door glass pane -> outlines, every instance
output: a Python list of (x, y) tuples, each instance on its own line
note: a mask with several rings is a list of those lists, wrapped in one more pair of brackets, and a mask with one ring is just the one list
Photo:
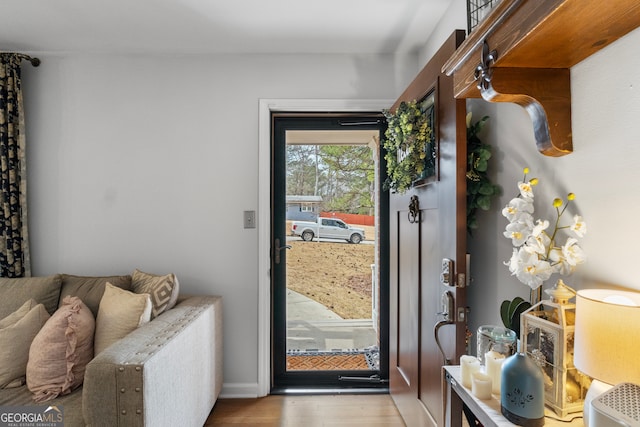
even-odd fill
[[(300, 135), (287, 133), (286, 152), (287, 167), (286, 208), (287, 245), (291, 246), (286, 258), (286, 345), (287, 371), (348, 370), (379, 370), (378, 286), (375, 264), (376, 243), (375, 218), (376, 206), (375, 193), (375, 154), (365, 138), (362, 144), (335, 144), (330, 141), (317, 140), (314, 144), (300, 143)], [(371, 140), (379, 132), (371, 131)]]

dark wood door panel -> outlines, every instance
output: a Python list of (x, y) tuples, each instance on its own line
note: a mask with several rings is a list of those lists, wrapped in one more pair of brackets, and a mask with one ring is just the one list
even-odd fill
[(390, 347), (397, 350), (390, 353), (390, 392), (406, 424), (410, 426), (422, 426), (430, 424), (426, 409), (420, 407), (416, 398), (419, 392), (420, 375), (419, 370), (419, 342), (417, 338), (420, 330), (419, 270), (414, 267), (419, 264), (419, 224), (408, 222), (408, 208), (411, 196), (394, 194), (391, 198), (390, 233), (391, 237), (390, 248), (390, 269), (391, 273), (390, 284), (390, 302), (392, 315), (390, 319)]
[[(392, 287), (390, 365), (390, 390), (407, 426), (433, 426), (442, 425), (441, 369), (445, 360), (436, 342), (435, 325), (444, 320), (442, 301), (442, 294), (450, 291), (455, 300), (455, 308), (451, 310), (451, 323), (439, 327), (439, 335), (446, 358), (455, 361), (464, 351), (464, 338), (467, 320), (458, 318), (458, 308), (466, 304), (465, 289), (445, 286), (440, 281), (443, 259), (450, 259), (454, 262), (453, 283), (457, 283), (457, 275), (466, 271), (466, 150), (465, 103), (453, 98), (453, 81), (440, 73), (441, 66), (464, 38), (464, 31), (456, 31), (445, 43), (396, 103), (394, 109), (403, 101), (419, 100), (433, 93), (435, 97), (435, 127), (438, 161), (438, 173), (435, 179), (402, 195), (390, 194), (390, 213), (393, 225), (390, 231), (393, 259), (391, 263)], [(420, 208), (419, 224), (411, 224), (407, 218), (409, 201), (412, 196), (418, 196)]]
[(419, 271), (413, 267), (419, 263), (419, 224), (409, 222), (407, 218), (408, 211), (398, 211), (398, 254), (399, 258), (398, 265), (398, 303), (396, 308), (398, 315), (398, 351), (397, 368), (408, 383), (410, 389), (417, 393), (419, 373), (418, 367), (419, 343), (415, 338), (420, 332), (420, 306)]
[[(420, 374), (421, 378), (419, 398), (438, 425), (442, 425), (442, 415), (440, 410), (442, 403), (441, 381), (442, 367), (445, 363), (444, 358), (436, 343), (435, 334), (435, 326), (442, 318), (441, 312), (442, 308), (441, 301), (442, 293), (446, 291), (440, 282), (440, 276), (442, 264), (441, 247), (443, 243), (440, 239), (439, 231), (447, 220), (441, 218), (441, 209), (427, 209), (422, 212), (424, 225), (421, 229), (420, 267), (422, 272), (421, 282), (422, 286), (421, 307), (423, 317), (420, 335)], [(446, 325), (441, 328), (439, 334), (443, 344), (452, 342), (450, 335), (455, 335), (455, 325)], [(449, 358), (454, 356), (455, 348), (450, 345), (444, 345), (445, 353)]]

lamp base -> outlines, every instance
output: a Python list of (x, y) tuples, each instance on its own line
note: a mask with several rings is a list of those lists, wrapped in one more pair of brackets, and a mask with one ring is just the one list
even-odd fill
[(589, 421), (590, 419), (590, 413), (592, 410), (592, 401), (600, 395), (613, 387), (612, 385), (602, 382), (598, 380), (594, 379), (591, 384), (584, 401), (583, 417), (584, 427), (599, 427), (596, 425), (590, 425)]

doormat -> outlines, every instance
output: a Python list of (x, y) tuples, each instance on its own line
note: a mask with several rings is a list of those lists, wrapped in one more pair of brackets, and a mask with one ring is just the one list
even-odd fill
[(287, 352), (286, 358), (288, 371), (300, 371), (321, 370), (325, 371), (336, 370), (379, 370), (379, 358), (377, 350), (352, 350), (312, 351), (291, 350)]

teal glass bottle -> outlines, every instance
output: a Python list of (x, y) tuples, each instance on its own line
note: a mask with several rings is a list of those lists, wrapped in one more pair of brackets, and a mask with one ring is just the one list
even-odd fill
[(539, 366), (523, 353), (516, 353), (506, 359), (503, 365), (501, 380), (501, 412), (508, 420), (517, 425), (528, 427), (539, 427), (544, 425), (544, 380), (542, 372)]

